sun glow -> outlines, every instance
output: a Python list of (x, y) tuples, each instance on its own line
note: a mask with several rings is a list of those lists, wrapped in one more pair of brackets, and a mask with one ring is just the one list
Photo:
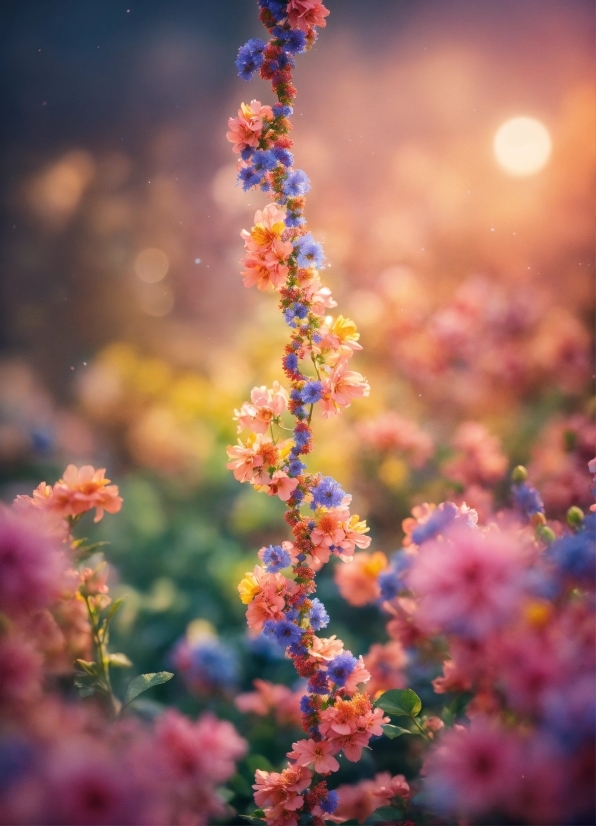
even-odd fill
[(494, 138), (493, 147), (496, 158), (501, 167), (509, 174), (516, 177), (523, 177), (535, 174), (545, 166), (551, 154), (552, 144), (548, 130), (541, 122), (533, 118), (522, 116), (507, 121), (499, 128)]

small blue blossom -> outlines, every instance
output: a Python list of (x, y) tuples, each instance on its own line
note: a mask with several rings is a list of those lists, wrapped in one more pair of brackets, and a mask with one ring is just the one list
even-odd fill
[(301, 490), (297, 489), (295, 489), (292, 494), (292, 498), (295, 502), (300, 503), (303, 499), (304, 498), (304, 494)]
[(291, 353), (284, 356), (283, 360), (283, 364), (286, 369), (294, 373), (297, 370), (299, 362), (297, 355), (295, 353)]
[(536, 489), (532, 487), (525, 482), (512, 485), (512, 492), (515, 504), (528, 519), (536, 513), (544, 513), (544, 506), (539, 493)]
[(238, 662), (235, 652), (228, 646), (216, 638), (207, 637), (194, 642), (182, 641), (174, 652), (173, 659), (191, 688), (195, 687), (205, 690), (213, 690), (231, 688), (236, 684), (238, 677)]
[(273, 637), (279, 644), (285, 647), (291, 645), (300, 643), (303, 635), (303, 630), (295, 624), (285, 619), (277, 621), (269, 620), (265, 622), (264, 629), (268, 635)]
[(596, 513), (590, 513), (584, 519), (582, 528), (577, 533), (564, 536), (556, 540), (547, 548), (546, 555), (563, 573), (575, 579), (593, 582), (596, 572)]
[(303, 714), (308, 714), (312, 713), (313, 709), (311, 699), (309, 695), (303, 695), (300, 700), (300, 709)]
[(288, 150), (284, 148), (280, 147), (275, 147), (271, 152), (279, 163), (286, 167), (291, 167), (294, 161), (292, 153)]
[(293, 459), (289, 464), (288, 468), (290, 476), (297, 477), (306, 469), (306, 465), (298, 459)]
[(275, 573), (287, 567), (291, 564), (291, 558), (289, 552), (280, 546), (269, 545), (265, 550), (262, 558), (265, 565), (265, 570), (270, 573)]
[(306, 408), (301, 405), (294, 409), (294, 416), (299, 419), (303, 419), (307, 418), (308, 414)]
[(337, 809), (339, 802), (338, 793), (334, 790), (330, 790), (325, 798), (319, 804), (320, 808), (327, 814), (332, 814)]
[(319, 671), (308, 680), (308, 690), (310, 693), (323, 694), (327, 694), (329, 691), (329, 686), (325, 672)]
[(315, 598), (312, 601), (312, 606), (309, 612), (309, 618), (312, 628), (316, 631), (320, 630), (328, 625), (329, 621), (329, 617), (323, 604), (319, 599)]
[(338, 655), (330, 662), (327, 670), (327, 674), (330, 679), (339, 686), (343, 686), (356, 667), (358, 660), (349, 651), (345, 651)]
[(282, 188), (283, 193), (288, 197), (296, 197), (304, 195), (310, 190), (310, 182), (306, 173), (301, 170), (295, 170), (289, 173), (283, 183)]
[(307, 40), (305, 33), (298, 29), (285, 29), (277, 25), (273, 30), (274, 37), (282, 42), (284, 48), (291, 53), (300, 53), (305, 52)]
[(397, 552), (392, 556), (389, 568), (383, 571), (379, 574), (378, 581), (381, 593), (381, 598), (383, 601), (392, 599), (399, 594), (400, 591), (404, 589), (405, 585), (403, 578), (411, 563), (411, 557), (406, 555), (402, 552)]
[(277, 165), (277, 159), (273, 151), (269, 150), (256, 150), (252, 156), (252, 164), (256, 171), (272, 171)]
[(287, 0), (259, 0), (259, 6), (263, 9), (267, 9), (277, 24), (287, 16)]
[(242, 184), (244, 191), (247, 191), (262, 182), (263, 178), (263, 172), (257, 172), (253, 167), (249, 166), (239, 170), (238, 179)]
[(322, 247), (319, 243), (315, 241), (310, 232), (298, 239), (294, 247), (294, 251), (296, 255), (296, 259), (299, 267), (306, 268), (314, 267), (320, 269), (324, 266), (325, 258)]
[(272, 110), (275, 117), (290, 117), (293, 113), (293, 109), (291, 106), (285, 105), (278, 103), (273, 106)]
[(304, 404), (313, 404), (319, 401), (322, 397), (323, 386), (321, 382), (317, 380), (311, 380), (300, 390), (301, 399)]
[(257, 38), (253, 38), (239, 49), (236, 61), (236, 65), (239, 77), (245, 80), (250, 80), (252, 76), (261, 66), (264, 60), (264, 52), (266, 45), (263, 41)]
[(250, 159), (254, 152), (255, 151), (253, 147), (247, 146), (241, 150), (240, 155), (241, 159), (246, 162)]
[(300, 657), (308, 655), (308, 649), (303, 645), (299, 643), (293, 643), (288, 646), (289, 653), (293, 656)]
[(285, 223), (287, 227), (292, 228), (298, 227), (304, 224), (306, 221), (304, 217), (298, 214), (293, 214), (291, 213), (286, 216)]
[(327, 476), (320, 481), (313, 490), (313, 506), (338, 507), (342, 503), (345, 493), (337, 481), (331, 477)]
[(284, 317), (288, 325), (294, 328), (298, 326), (298, 321), (305, 319), (308, 314), (308, 307), (300, 302), (293, 302), (284, 312)]
[(309, 432), (302, 430), (294, 430), (294, 438), (295, 442), (298, 447), (306, 447), (309, 443), (311, 439), (311, 436)]

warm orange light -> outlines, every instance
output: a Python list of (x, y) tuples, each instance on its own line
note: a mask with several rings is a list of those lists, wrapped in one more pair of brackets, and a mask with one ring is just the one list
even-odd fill
[(493, 146), (496, 158), (501, 167), (509, 174), (516, 177), (523, 177), (535, 174), (545, 166), (551, 154), (552, 144), (548, 130), (541, 122), (533, 118), (523, 116), (514, 118), (506, 122), (500, 127), (495, 136)]
[(156, 248), (147, 248), (138, 254), (134, 266), (135, 272), (140, 279), (147, 283), (155, 283), (162, 280), (168, 272), (169, 266), (169, 262), (167, 257), (164, 252)]

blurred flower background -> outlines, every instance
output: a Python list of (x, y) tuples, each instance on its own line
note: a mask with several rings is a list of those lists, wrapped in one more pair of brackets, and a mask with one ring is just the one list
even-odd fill
[[(297, 720), (292, 666), (267, 639), (248, 640), (237, 584), (260, 546), (281, 541), (283, 505), (240, 487), (225, 469), (225, 446), (236, 439), (232, 415), (254, 387), (281, 378), (280, 357), (287, 333), (273, 298), (244, 290), (240, 278), (241, 234), (264, 199), (239, 190), (224, 131), (241, 98), (270, 102), (265, 84), (259, 93), (237, 80), (233, 62), (239, 45), (260, 32), (252, 0), (198, 2), (32, 0), (3, 3), (0, 59), (6, 83), (0, 123), (3, 227), (0, 314), (0, 496), (6, 501), (58, 476), (68, 462), (106, 467), (125, 499), (122, 513), (88, 530), (95, 540), (107, 539), (112, 593), (127, 599), (113, 626), (116, 645), (144, 672), (170, 667), (177, 673), (159, 697), (190, 713), (209, 707), (236, 722), (263, 766), (282, 758)], [(594, 453), (593, 403), (589, 395), (593, 374), (594, 9), (586, 0), (443, 0), (329, 0), (334, 23), (297, 70), (296, 157), (313, 182), (308, 221), (331, 261), (326, 279), (343, 311), (357, 322), (364, 350), (357, 361), (373, 387), (370, 399), (357, 400), (344, 418), (318, 423), (313, 463), (354, 492), (355, 510), (371, 524), (372, 550), (390, 555), (402, 542), (401, 522), (416, 505), (450, 498), (487, 516), (506, 499), (508, 469), (524, 462), (552, 518), (591, 501), (587, 463)], [(332, 617), (331, 628), (356, 655), (387, 639), (383, 621), (375, 607), (351, 608), (327, 572), (318, 589)], [(376, 588), (378, 571), (363, 566), (357, 586)], [(366, 758), (341, 780), (371, 776), (371, 758)], [(254, 678), (262, 681), (238, 706), (257, 713), (243, 718), (232, 698), (251, 691)], [(234, 780), (241, 795), (257, 762)], [(287, 694), (273, 698), (267, 681), (288, 686)]]

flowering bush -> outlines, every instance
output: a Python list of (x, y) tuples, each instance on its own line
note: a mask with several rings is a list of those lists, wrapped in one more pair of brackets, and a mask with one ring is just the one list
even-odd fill
[[(98, 553), (98, 545), (73, 536), (73, 530), (85, 513), (95, 510), (95, 521), (122, 508), (118, 487), (105, 478), (105, 470), (69, 465), (61, 479), (52, 486), (42, 482), (30, 496), (19, 495), (11, 507), (0, 508), (0, 600), (2, 668), (0, 672), (0, 729), (3, 778), (0, 793), (0, 823), (108, 824), (204, 823), (227, 812), (217, 788), (234, 773), (235, 761), (245, 753), (246, 744), (231, 724), (206, 713), (195, 722), (171, 708), (150, 724), (135, 713), (139, 694), (172, 678), (171, 672), (141, 674), (130, 681), (121, 700), (112, 689), (111, 669), (133, 666), (124, 654), (108, 652), (110, 625), (123, 600), (112, 601), (107, 583), (108, 569)], [(76, 686), (80, 699), (72, 695)]]

